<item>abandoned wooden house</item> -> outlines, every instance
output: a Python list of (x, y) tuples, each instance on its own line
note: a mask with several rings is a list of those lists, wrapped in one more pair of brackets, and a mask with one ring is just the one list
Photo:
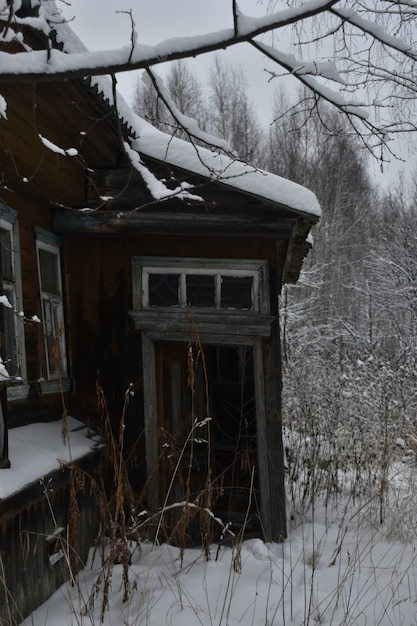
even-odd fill
[[(126, 389), (131, 397), (125, 413), (125, 445), (131, 481), (150, 512), (185, 496), (205, 506), (208, 477), (211, 485), (211, 507), (222, 519), (240, 525), (249, 510), (249, 529), (268, 540), (282, 540), (286, 535), (283, 456), (280, 407), (281, 379), (278, 298), (283, 283), (296, 281), (310, 244), (308, 235), (320, 212), (315, 195), (295, 184), (178, 139), (171, 140), (132, 114), (121, 101), (116, 112), (106, 80), (92, 80), (2, 85), (2, 95), (7, 103), (7, 117), (0, 120), (1, 356), (11, 377), (2, 379), (2, 413), (0, 419), (0, 623), (11, 615), (17, 621), (46, 599), (64, 577), (55, 535), (65, 534), (68, 523), (68, 461), (40, 474), (36, 445), (23, 444), (25, 428), (37, 429), (70, 414), (73, 426), (91, 423), (100, 429), (96, 390), (98, 376), (114, 425), (122, 415)], [(80, 514), (77, 550), (83, 560), (93, 539), (97, 516), (90, 498), (80, 495)], [(75, 461), (93, 472), (99, 453), (94, 441), (89, 439)], [(66, 26), (61, 24), (58, 39), (69, 54), (78, 43)], [(61, 437), (56, 429), (44, 445), (60, 460)], [(23, 467), (31, 468), (23, 483), (17, 478)], [(12, 456), (21, 444), (24, 454)], [(8, 433), (15, 446), (8, 450)]]

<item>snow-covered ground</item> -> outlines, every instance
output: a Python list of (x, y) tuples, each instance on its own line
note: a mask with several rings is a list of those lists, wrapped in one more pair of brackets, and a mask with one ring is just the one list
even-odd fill
[[(124, 602), (123, 567), (115, 564), (112, 571), (109, 601), (104, 613), (104, 625), (109, 626), (187, 626), (191, 625), (214, 626), (275, 626), (316, 624), (374, 626), (417, 626), (417, 500), (415, 490), (417, 468), (414, 459), (400, 453), (391, 463), (386, 476), (389, 487), (382, 494), (375, 483), (361, 499), (353, 498), (353, 483), (346, 472), (340, 477), (338, 487), (321, 498), (304, 499), (306, 480), (301, 474), (287, 491), (293, 498), (288, 502), (289, 536), (284, 544), (265, 544), (259, 539), (250, 539), (234, 547), (212, 545), (208, 561), (200, 549), (187, 549), (182, 561), (177, 547), (131, 542), (131, 561), (129, 567), (130, 596)], [(60, 422), (30, 425), (10, 431), (10, 455), (13, 467), (1, 471), (0, 498), (7, 496), (67, 462), (86, 455), (97, 442), (79, 421), (68, 418), (69, 439), (63, 443)], [(79, 575), (74, 587), (65, 584), (42, 606), (21, 623), (25, 626), (83, 626), (100, 624), (103, 599), (103, 579), (106, 575), (99, 553), (91, 551), (89, 562)], [(307, 448), (295, 445), (298, 457)], [(327, 449), (321, 441), (320, 450), (323, 455)], [(293, 435), (287, 442), (298, 439)]]
[[(132, 554), (129, 572), (131, 596), (123, 602), (122, 565), (113, 567), (109, 605), (104, 614), (105, 626), (173, 625), (178, 626), (198, 625), (209, 626), (265, 626), (318, 624), (380, 626), (414, 626), (417, 622), (417, 560), (415, 529), (411, 528), (408, 543), (387, 539), (387, 528), (372, 521), (375, 517), (373, 503), (359, 504), (340, 499), (336, 510), (334, 505), (317, 505), (309, 520), (295, 524), (285, 544), (266, 544), (258, 539), (248, 540), (236, 548), (213, 545), (208, 562), (199, 549), (187, 549), (182, 563), (178, 549), (167, 545), (155, 546), (149, 543), (131, 544)], [(22, 623), (26, 626), (66, 626), (99, 624), (102, 598), (98, 583), (93, 602), (89, 601), (101, 571), (100, 559), (91, 555), (90, 561), (80, 574), (75, 588), (65, 584), (41, 607)], [(402, 520), (402, 511), (394, 504), (398, 519)]]

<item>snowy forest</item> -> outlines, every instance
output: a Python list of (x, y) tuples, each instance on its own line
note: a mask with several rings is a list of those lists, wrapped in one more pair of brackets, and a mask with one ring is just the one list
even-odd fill
[[(6, 1), (0, 2), (4, 42), (22, 43), (26, 25), (43, 33), (46, 49), (0, 54), (0, 118), (7, 119), (7, 102), (1, 95), (1, 83), (75, 78), (111, 74), (117, 111), (116, 74), (131, 69), (146, 69), (133, 95), (132, 110), (166, 133), (210, 147), (209, 136), (226, 140), (236, 158), (306, 186), (317, 195), (323, 215), (313, 230), (314, 245), (305, 260), (298, 284), (284, 286), (279, 300), (283, 378), (283, 433), (286, 461), (288, 541), (269, 545), (256, 538), (245, 541), (243, 535), (228, 543), (224, 538), (204, 550), (153, 544), (144, 533), (141, 541), (133, 541), (120, 500), (125, 474), (120, 472), (114, 500), (119, 518), (114, 517), (110, 541), (93, 549), (86, 567), (22, 624), (62, 626), (69, 624), (180, 624), (265, 626), (329, 624), (334, 625), (414, 626), (417, 622), (416, 596), (417, 326), (417, 186), (401, 178), (381, 191), (372, 177), (371, 159), (379, 158), (382, 167), (390, 154), (389, 133), (415, 131), (415, 23), (417, 4), (414, 0), (355, 0), (265, 1), (263, 17), (244, 17), (235, 1), (230, 3), (233, 26), (225, 31), (140, 47), (132, 14), (125, 49), (94, 53), (62, 54), (50, 45), (57, 22), (55, 9), (30, 18), (29, 23), (19, 16), (20, 7), (42, 8), (50, 3)], [(205, 84), (193, 72), (186, 58), (235, 45), (240, 40), (252, 44), (299, 83), (298, 89), (276, 88), (269, 119), (260, 119), (250, 97), (243, 68), (229, 65), (217, 51)], [(334, 39), (333, 62), (298, 62), (295, 57), (258, 41), (261, 35), (287, 27), (310, 54), (318, 40)], [(161, 84), (153, 68), (163, 61), (173, 61)], [(375, 87), (374, 93), (353, 103), (357, 88)], [(115, 477), (123, 464), (116, 449)], [(341, 65), (343, 81), (335, 69)], [(362, 106), (375, 114), (369, 118)]]

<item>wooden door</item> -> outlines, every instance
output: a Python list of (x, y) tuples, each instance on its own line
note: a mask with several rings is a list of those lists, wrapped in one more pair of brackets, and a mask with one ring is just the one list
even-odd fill
[(208, 443), (208, 426), (200, 426), (207, 416), (207, 396), (205, 388), (205, 366), (200, 352), (194, 347), (189, 347), (186, 343), (160, 342), (155, 345), (158, 430), (160, 457), (160, 503), (169, 503), (177, 501), (190, 500), (195, 501), (204, 490), (209, 463), (207, 457), (209, 448)]

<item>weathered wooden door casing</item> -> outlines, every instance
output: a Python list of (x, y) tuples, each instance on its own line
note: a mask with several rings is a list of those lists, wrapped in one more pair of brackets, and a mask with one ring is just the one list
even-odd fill
[[(253, 347), (244, 345), (208, 344), (166, 340), (153, 342), (151, 359), (155, 358), (155, 399), (145, 391), (145, 398), (157, 413), (156, 427), (149, 415), (149, 428), (153, 435), (149, 439), (149, 453), (155, 461), (147, 470), (153, 484), (149, 491), (154, 497), (152, 508), (156, 511), (162, 504), (168, 506), (186, 501), (211, 510), (219, 518), (230, 523), (233, 530), (239, 533), (245, 521), (245, 534), (262, 535), (259, 518), (259, 505), (260, 499), (257, 454), (256, 412)], [(164, 525), (168, 522), (165, 514)]]

